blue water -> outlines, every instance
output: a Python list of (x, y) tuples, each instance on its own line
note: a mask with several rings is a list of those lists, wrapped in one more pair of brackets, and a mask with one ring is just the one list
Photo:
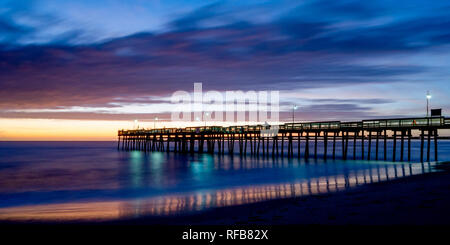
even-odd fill
[[(184, 154), (154, 152), (150, 153), (135, 151), (118, 151), (116, 142), (0, 142), (0, 219), (116, 219), (130, 216), (157, 215), (169, 215), (186, 212), (198, 211), (221, 206), (235, 205), (272, 199), (336, 191), (367, 183), (380, 181), (433, 171), (434, 159), (429, 163), (419, 163), (419, 141), (412, 141), (412, 162), (392, 162), (392, 152), (388, 153), (390, 161), (340, 160), (341, 147), (336, 148), (337, 159), (333, 160), (329, 157), (327, 161), (322, 160), (322, 142), (318, 147), (319, 159), (257, 157), (233, 155)], [(439, 141), (439, 160), (450, 160), (450, 141)], [(348, 157), (353, 158), (351, 141), (350, 143)], [(310, 155), (315, 151), (310, 143)], [(381, 143), (380, 148), (380, 160), (383, 148)], [(329, 144), (329, 155), (332, 150)]]

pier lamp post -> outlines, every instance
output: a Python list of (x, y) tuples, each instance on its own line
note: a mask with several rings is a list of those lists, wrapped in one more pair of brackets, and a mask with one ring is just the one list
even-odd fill
[(156, 129), (156, 121), (158, 121), (158, 117), (155, 117), (154, 120), (154, 127), (152, 128)]
[(427, 101), (427, 106), (426, 111), (427, 109), (426, 114), (427, 118), (429, 115), (429, 102), (431, 98), (431, 95), (429, 91), (428, 90), (426, 95)]
[(298, 108), (298, 106), (297, 105), (293, 105), (292, 110), (292, 122), (294, 125), (295, 117), (295, 110), (299, 109)]

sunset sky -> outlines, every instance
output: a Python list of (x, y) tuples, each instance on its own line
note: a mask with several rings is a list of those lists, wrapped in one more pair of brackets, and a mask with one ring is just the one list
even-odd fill
[(70, 1), (48, 0), (30, 1), (0, 1), (0, 140), (115, 140), (117, 129), (134, 127), (134, 119), (140, 120), (142, 127), (153, 127), (153, 117), (161, 118), (157, 126), (184, 126), (167, 122), (171, 108), (170, 95), (177, 90), (193, 91), (193, 82), (203, 82), (203, 90), (280, 90), (282, 120), (290, 121), (290, 104), (300, 105), (295, 117), (301, 121), (338, 120), (357, 120), (369, 118), (424, 116), (426, 111), (425, 95), (428, 89), (432, 95), (431, 107), (442, 108), (445, 116), (450, 109), (450, 1), (341, 1), (329, 0), (307, 1), (144, 1), (84, 0)]

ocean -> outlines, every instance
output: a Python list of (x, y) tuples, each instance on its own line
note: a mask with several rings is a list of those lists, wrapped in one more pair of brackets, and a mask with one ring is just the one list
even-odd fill
[[(259, 202), (272, 199), (321, 194), (345, 190), (356, 186), (434, 171), (434, 152), (431, 162), (419, 163), (419, 141), (412, 140), (412, 162), (392, 162), (392, 152), (388, 152), (390, 161), (342, 160), (340, 156), (340, 145), (336, 148), (337, 156), (335, 160), (330, 157), (325, 161), (320, 153), (317, 159), (274, 157), (204, 154), (186, 154), (159, 152), (122, 151), (117, 149), (117, 142), (0, 142), (0, 220), (55, 220), (59, 221), (72, 220), (111, 220), (138, 217), (175, 215), (199, 212), (213, 208)], [(439, 140), (439, 161), (450, 160), (450, 140)], [(349, 159), (353, 156), (351, 144), (349, 146)], [(322, 153), (321, 142), (318, 146), (318, 152)], [(380, 160), (383, 153), (380, 149)]]

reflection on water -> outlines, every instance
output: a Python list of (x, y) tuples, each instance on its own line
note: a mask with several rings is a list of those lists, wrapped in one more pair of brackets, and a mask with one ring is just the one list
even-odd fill
[[(165, 193), (161, 195), (109, 201), (87, 201), (81, 202), (74, 200), (68, 203), (64, 203), (33, 205), (0, 208), (0, 220), (106, 220), (146, 216), (147, 215), (170, 215), (204, 210), (210, 208), (245, 204), (275, 199), (330, 193), (369, 183), (379, 182), (432, 171), (433, 163), (411, 163), (395, 164), (391, 163), (381, 164), (370, 163), (355, 165), (351, 162), (327, 163), (307, 163), (303, 162), (289, 163), (285, 167), (285, 163), (269, 164), (270, 161), (236, 161), (227, 158), (223, 165), (214, 160), (213, 156), (200, 156), (204, 161), (193, 161), (189, 163), (189, 170), (192, 175), (199, 177), (193, 181), (201, 182), (209, 179), (207, 175), (220, 170), (261, 168), (266, 169), (280, 168), (301, 169), (307, 178), (299, 178), (289, 182), (273, 184), (247, 184), (243, 186), (235, 186), (228, 188), (216, 188), (172, 194)], [(142, 175), (144, 164), (144, 156), (134, 153), (130, 153), (129, 172), (132, 186), (141, 186), (147, 177)], [(150, 168), (152, 173), (151, 177), (161, 178), (161, 173), (165, 171), (160, 166), (166, 162), (161, 155), (154, 155), (149, 158), (154, 160)], [(157, 183), (163, 179), (156, 179)]]
[(167, 215), (185, 212), (196, 211), (214, 207), (220, 207), (245, 204), (274, 199), (304, 196), (330, 193), (354, 187), (359, 185), (378, 182), (429, 172), (432, 164), (403, 164), (399, 165), (387, 165), (382, 168), (368, 169), (351, 172), (345, 175), (320, 177), (321, 178), (312, 178), (305, 181), (272, 185), (262, 185), (220, 190), (213, 192), (202, 192), (181, 196), (170, 196), (154, 199), (141, 200), (123, 203), (120, 210), (120, 217), (128, 217), (150, 215)]

